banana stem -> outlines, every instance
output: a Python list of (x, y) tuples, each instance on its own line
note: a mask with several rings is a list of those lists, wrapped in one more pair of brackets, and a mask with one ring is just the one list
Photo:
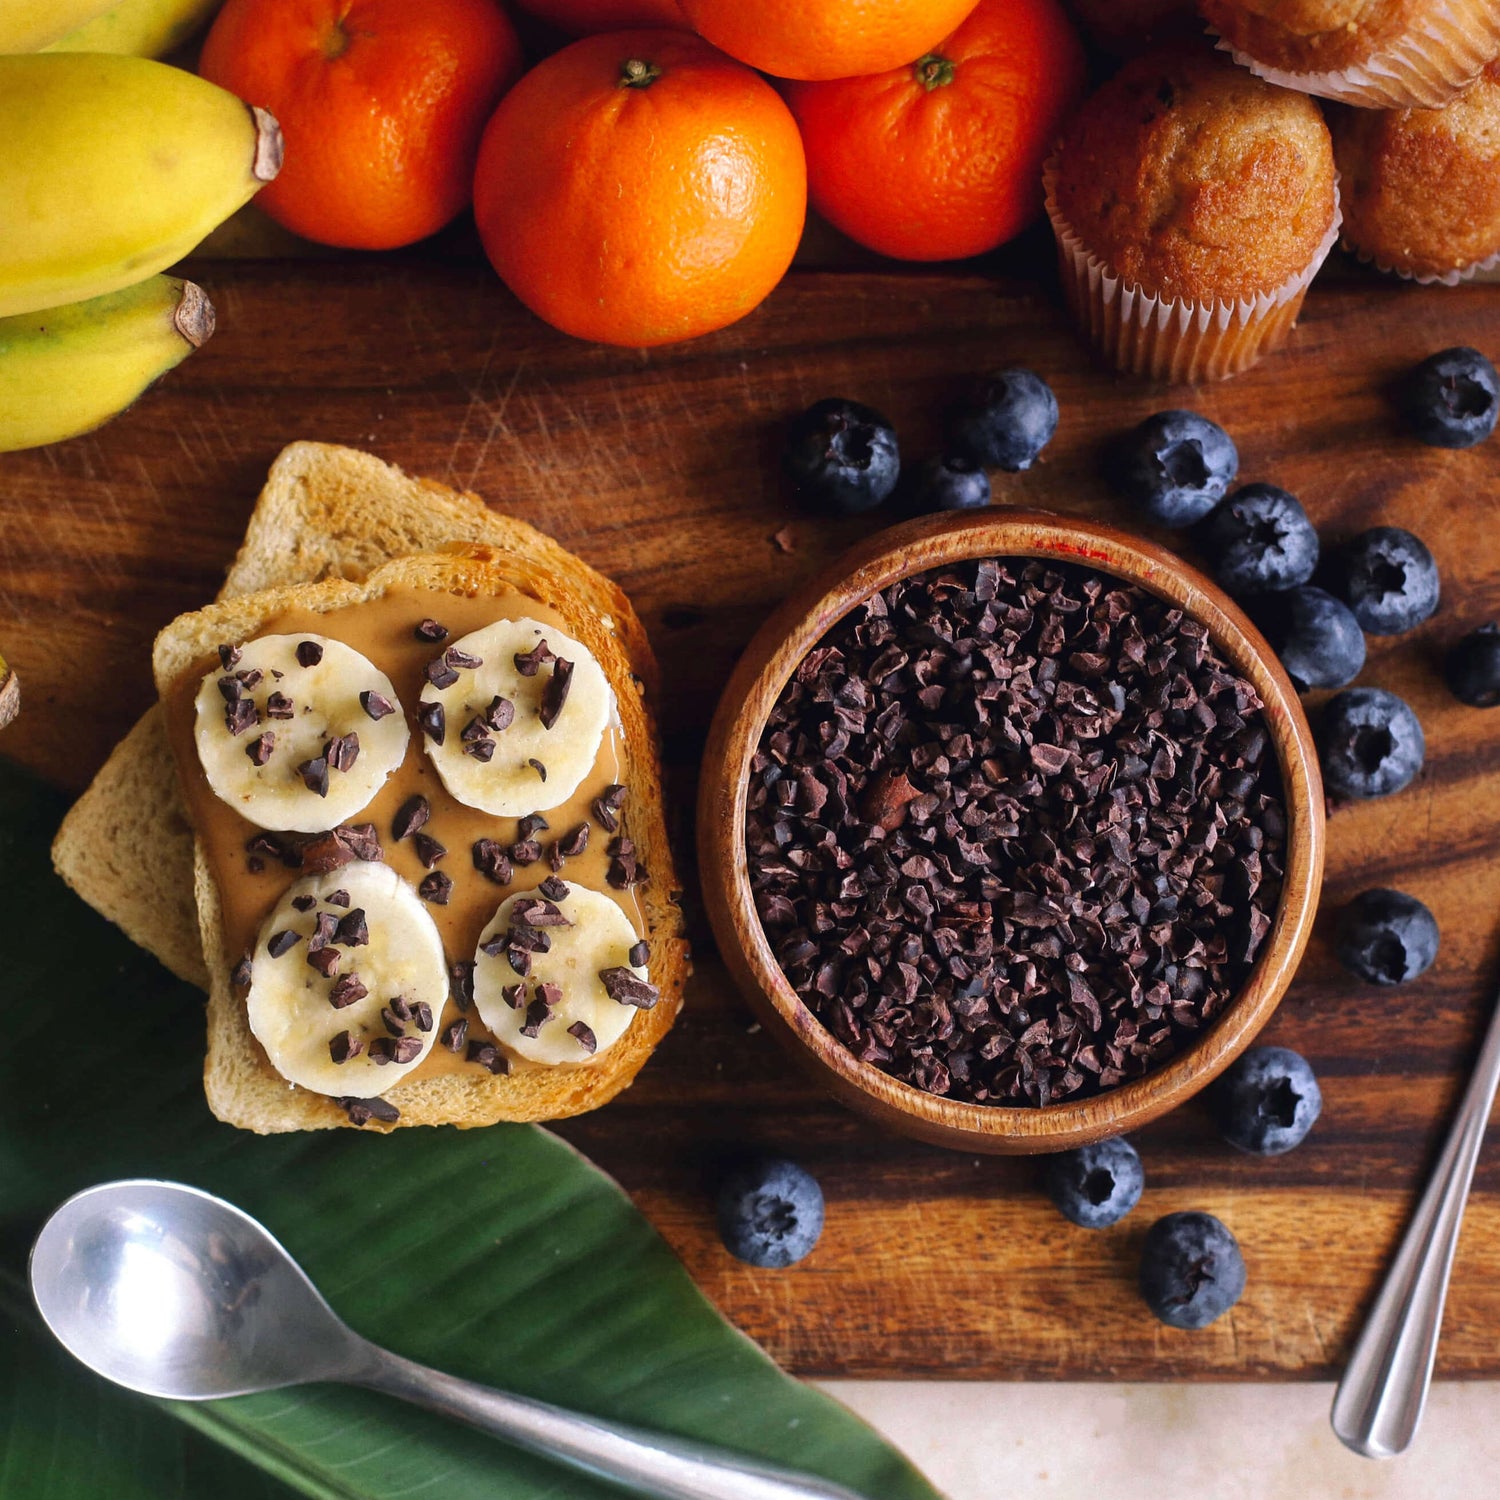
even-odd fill
[(213, 305), (202, 288), (189, 281), (182, 283), (181, 297), (173, 316), (173, 324), (179, 334), (194, 348), (201, 348), (215, 332), (216, 316)]
[(279, 174), (284, 161), (284, 139), (279, 123), (271, 112), (251, 105), (251, 112), (256, 128), (256, 144), (251, 167), (252, 176), (261, 183), (269, 183)]
[(7, 666), (3, 657), (0, 657), (0, 730), (15, 719), (20, 709), (20, 684), (16, 673)]

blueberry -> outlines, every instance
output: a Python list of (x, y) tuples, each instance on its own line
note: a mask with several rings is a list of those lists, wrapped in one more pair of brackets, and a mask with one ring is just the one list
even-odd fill
[(1120, 1136), (1052, 1156), (1045, 1165), (1048, 1192), (1059, 1209), (1073, 1223), (1092, 1230), (1107, 1227), (1122, 1219), (1139, 1202), (1144, 1182), (1142, 1163), (1136, 1149)]
[(1289, 1048), (1257, 1045), (1243, 1054), (1212, 1086), (1207, 1099), (1217, 1127), (1228, 1142), (1244, 1152), (1261, 1155), (1281, 1155), (1303, 1142), (1322, 1110), (1321, 1092), (1311, 1068), (1302, 1056)]
[(1381, 688), (1351, 688), (1331, 698), (1324, 711), (1320, 741), (1323, 774), (1328, 790), (1341, 798), (1371, 798), (1395, 793), (1406, 787), (1421, 770), (1425, 755), (1425, 737), (1416, 715), (1401, 698)]
[(1155, 1316), (1171, 1327), (1195, 1330), (1207, 1326), (1236, 1304), (1243, 1292), (1246, 1279), (1246, 1266), (1235, 1237), (1219, 1219), (1200, 1211), (1171, 1213), (1152, 1225), (1143, 1244), (1140, 1268), (1140, 1292)]
[(1015, 366), (975, 382), (945, 416), (948, 450), (982, 467), (992, 467), (1014, 472), (1029, 468), (1053, 436), (1059, 420), (1058, 402), (1049, 385), (1031, 370)]
[(1215, 577), (1230, 594), (1248, 596), (1292, 588), (1307, 582), (1316, 567), (1319, 552), (1318, 537), (1299, 501), (1291, 494), (1270, 484), (1245, 485), (1218, 506), (1202, 524), (1200, 538)]
[(831, 397), (815, 403), (791, 422), (783, 457), (784, 468), (804, 503), (845, 515), (871, 510), (888, 499), (896, 485), (900, 470), (899, 450), (893, 426), (881, 413), (859, 403)]
[(1166, 527), (1183, 528), (1199, 521), (1222, 500), (1238, 469), (1238, 450), (1223, 428), (1194, 412), (1170, 409), (1151, 416), (1125, 436), (1120, 445), (1117, 484), (1126, 498), (1150, 519)]
[(733, 1255), (753, 1266), (778, 1269), (787, 1267), (807, 1256), (821, 1235), (824, 1218), (824, 1199), (818, 1183), (807, 1171), (789, 1160), (771, 1159), (746, 1164), (733, 1171), (724, 1181), (717, 1196), (717, 1222), (725, 1246)]
[(913, 469), (905, 482), (909, 485), (909, 500), (914, 511), (921, 512), (980, 508), (990, 504), (992, 493), (990, 479), (983, 468), (959, 455), (925, 459)]
[(1460, 346), (1436, 353), (1411, 370), (1401, 388), (1399, 402), (1418, 438), (1427, 444), (1452, 449), (1468, 448), (1490, 437), (1500, 413), (1500, 379), (1492, 362), (1473, 348)]
[(1419, 900), (1400, 891), (1378, 888), (1359, 893), (1341, 913), (1335, 942), (1336, 954), (1342, 963), (1360, 977), (1372, 983), (1392, 985), (1415, 979), (1433, 963), (1439, 947), (1439, 927), (1429, 908)]
[(1474, 707), (1485, 708), (1500, 706), (1500, 624), (1492, 622), (1482, 626), (1459, 640), (1448, 652), (1445, 662), (1445, 676), (1450, 690), (1462, 702)]
[(1335, 559), (1336, 587), (1364, 631), (1377, 635), (1397, 634), (1415, 627), (1435, 612), (1440, 594), (1437, 566), (1428, 548), (1414, 534), (1396, 527), (1378, 527), (1362, 533), (1341, 549)]
[(1269, 596), (1258, 615), (1259, 623), (1298, 691), (1342, 687), (1358, 675), (1366, 660), (1366, 645), (1363, 632), (1349, 607), (1322, 589), (1306, 585)]

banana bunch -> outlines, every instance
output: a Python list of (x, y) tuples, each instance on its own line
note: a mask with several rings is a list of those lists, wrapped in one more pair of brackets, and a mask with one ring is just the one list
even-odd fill
[[(204, 339), (212, 329), (212, 310), (200, 290), (156, 275), (180, 259), (279, 171), (283, 141), (274, 117), (191, 73), (134, 56), (59, 52), (0, 56), (0, 277), (0, 452), (60, 440), (105, 421)], [(38, 0), (6, 0), (0, 36), (24, 26), (30, 12), (86, 9)]]

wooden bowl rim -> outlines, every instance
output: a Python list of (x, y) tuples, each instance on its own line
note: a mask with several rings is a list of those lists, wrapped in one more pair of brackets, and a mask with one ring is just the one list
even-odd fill
[[(700, 860), (707, 907), (718, 944), (748, 997), (845, 1103), (935, 1144), (1007, 1154), (1061, 1150), (1138, 1127), (1182, 1102), (1218, 1075), (1246, 1048), (1278, 1006), (1308, 941), (1317, 907), (1324, 857), (1325, 827), (1321, 775), (1311, 732), (1292, 682), (1259, 632), (1219, 588), (1175, 554), (1144, 538), (1098, 523), (1040, 510), (997, 508), (924, 517), (881, 531), (851, 548), (801, 586), (765, 621), (740, 658), (717, 708), (705, 753), (698, 814)], [(964, 1103), (921, 1091), (856, 1058), (804, 1005), (776, 963), (753, 901), (744, 847), (745, 795), (750, 761), (771, 708), (797, 665), (834, 624), (874, 593), (902, 577), (966, 560), (1034, 556), (1072, 562), (1141, 586), (1205, 623), (1215, 644), (1258, 690), (1280, 768), (1288, 820), (1285, 881), (1278, 910), (1249, 978), (1219, 1017), (1192, 1044), (1143, 1077), (1085, 1099), (1033, 1107)]]

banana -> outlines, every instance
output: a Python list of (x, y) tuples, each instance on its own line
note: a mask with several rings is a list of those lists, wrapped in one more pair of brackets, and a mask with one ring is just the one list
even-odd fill
[(135, 283), (184, 257), (205, 235), (277, 174), (283, 147), (275, 118), (190, 73), (146, 59), (77, 53), (0, 57), (0, 317), (92, 298)]
[(51, 44), (46, 51), (102, 53), (158, 58), (175, 50), (206, 24), (223, 0), (119, 0), (112, 7)]
[(427, 752), (447, 790), (461, 803), (496, 816), (522, 816), (565, 804), (593, 767), (604, 734), (615, 713), (614, 697), (604, 673), (587, 648), (559, 631), (528, 618), (500, 621), (452, 643), (429, 664), (419, 715)]
[(609, 1050), (627, 1030), (639, 1010), (654, 1006), (658, 993), (648, 984), (646, 965), (629, 963), (638, 938), (623, 910), (607, 896), (584, 886), (573, 886), (555, 903), (534, 892), (521, 892), (503, 901), (482, 937), (475, 959), (474, 1000), (480, 1017), (502, 1045), (527, 1060), (550, 1066), (585, 1063)]
[(414, 890), (386, 865), (359, 861), (330, 872), (295, 881), (262, 926), (248, 964), (247, 1022), (273, 1065), (288, 1081), (321, 1094), (367, 1098), (381, 1095), (421, 1063), (435, 1040), (449, 985), (440, 934)]
[(108, 10), (115, 0), (4, 0), (0, 5), (0, 53), (26, 53), (44, 47)]
[(20, 710), (20, 684), (16, 674), (0, 655), (0, 730), (15, 719)]
[(214, 311), (206, 295), (194, 283), (157, 275), (127, 289), (63, 307), (0, 319), (0, 451), (12, 451), (62, 440), (92, 430), (131, 404), (149, 385), (208, 339), (214, 329)]
[(257, 826), (282, 831), (321, 832), (359, 814), (402, 761), (410, 738), (406, 719), (389, 678), (360, 653), (336, 639), (310, 634), (265, 635), (242, 645), (221, 646), (221, 668), (205, 674), (195, 700), (195, 742), (200, 762), (215, 794)]

